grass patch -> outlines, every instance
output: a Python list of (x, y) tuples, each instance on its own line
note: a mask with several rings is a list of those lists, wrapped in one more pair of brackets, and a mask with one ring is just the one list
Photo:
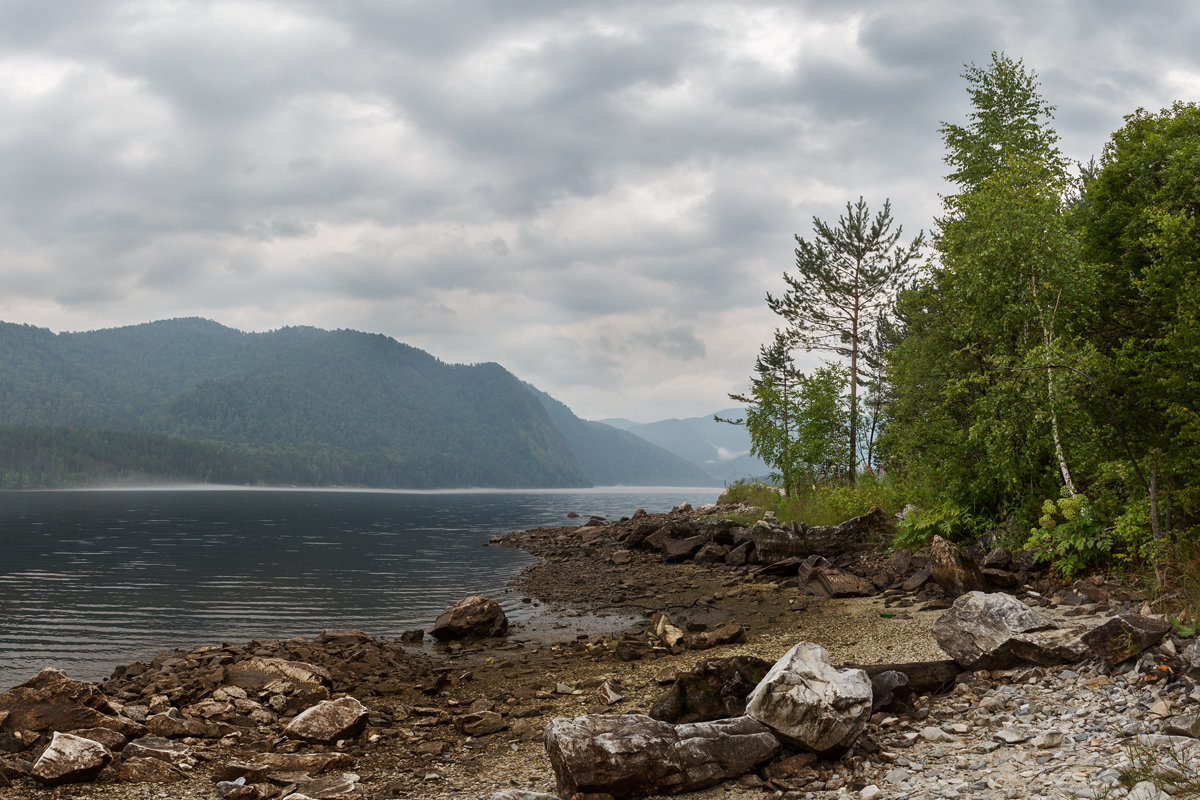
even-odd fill
[(872, 475), (863, 475), (857, 484), (833, 487), (813, 485), (800, 491), (793, 497), (782, 497), (777, 486), (756, 482), (738, 481), (728, 487), (718, 500), (722, 503), (740, 503), (773, 512), (782, 523), (794, 521), (812, 526), (835, 525), (851, 518), (865, 514), (876, 506), (891, 516), (905, 505), (903, 487), (887, 479), (879, 479)]

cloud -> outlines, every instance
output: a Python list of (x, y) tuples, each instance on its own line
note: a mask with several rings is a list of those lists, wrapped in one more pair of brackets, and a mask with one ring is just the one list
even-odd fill
[(812, 216), (831, 219), (860, 194), (875, 208), (886, 197), (909, 235), (932, 224), (945, 171), (937, 125), (967, 113), (962, 67), (1002, 48), (1039, 72), (1068, 156), (1087, 161), (1132, 110), (1200, 96), (1200, 61), (1193, 44), (1200, 11), (1184, 0), (1136, 8), (1109, 0), (1086, 5), (1003, 2), (983, 8), (942, 0), (855, 3), (552, 1), (522, 3), (230, 0), (8, 4), (0, 16), (0, 318), (72, 331), (195, 314), (254, 331), (299, 323), (386, 333), (451, 361), (498, 361), (591, 418), (697, 416), (727, 405), (726, 393), (743, 390), (759, 346), (777, 324), (762, 301), (792, 264), (793, 234), (810, 235)]

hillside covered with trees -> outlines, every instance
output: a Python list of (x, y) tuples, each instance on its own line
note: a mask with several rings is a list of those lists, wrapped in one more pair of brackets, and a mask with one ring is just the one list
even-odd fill
[[(497, 364), (455, 365), (386, 337), (353, 331), (288, 328), (266, 333), (244, 333), (202, 319), (178, 319), (92, 332), (55, 334), (29, 325), (0, 324), (0, 485), (10, 488), (153, 479), (242, 484), (297, 485), (349, 485), (402, 488), (485, 487), (576, 487), (607, 483), (708, 484), (712, 481), (683, 460), (605, 425), (593, 431), (585, 450), (571, 444), (580, 421), (565, 407), (548, 414), (544, 398)], [(650, 464), (636, 474), (597, 464), (605, 458), (614, 464)]]
[[(1032, 69), (1002, 53), (983, 66), (969, 65), (963, 75), (972, 107), (966, 119), (941, 125), (949, 187), (928, 242), (892, 231), (889, 205), (872, 216), (860, 198), (834, 225), (814, 219), (812, 238), (797, 236), (796, 271), (785, 276), (785, 293), (766, 300), (783, 321), (778, 335), (760, 351), (746, 399), (751, 440), (785, 489), (824, 486), (827, 493), (863, 489), (923, 508), (904, 522), (914, 544), (933, 531), (966, 539), (987, 529), (1015, 548), (1033, 548), (1065, 578), (1096, 566), (1153, 568), (1161, 583), (1170, 556), (1195, 544), (1200, 532), (1200, 106), (1184, 101), (1159, 111), (1133, 110), (1096, 159), (1081, 164), (1060, 153), (1052, 110)], [(825, 350), (832, 359), (806, 374), (795, 366), (798, 349)]]

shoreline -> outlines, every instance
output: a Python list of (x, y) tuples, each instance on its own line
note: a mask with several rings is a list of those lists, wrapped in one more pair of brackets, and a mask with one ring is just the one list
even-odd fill
[[(625, 550), (624, 543), (642, 521), (662, 526), (701, 517), (691, 511), (513, 532), (493, 539), (493, 545), (518, 547), (542, 559), (511, 580), (508, 587), (543, 605), (554, 622), (538, 631), (515, 628), (507, 638), (421, 647), (350, 632), (328, 632), (310, 641), (299, 638), (174, 652), (131, 668), (100, 687), (127, 708), (168, 704), (188, 717), (203, 713), (220, 670), (247, 658), (280, 658), (311, 663), (330, 672), (332, 696), (353, 695), (371, 710), (368, 731), (354, 740), (319, 748), (278, 737), (285, 715), (260, 714), (262, 731), (223, 729), (185, 738), (205, 757), (183, 780), (167, 788), (172, 798), (210, 798), (222, 763), (254, 753), (329, 752), (349, 755), (364, 798), (487, 798), (506, 788), (553, 792), (554, 778), (542, 742), (544, 726), (553, 718), (591, 713), (645, 713), (665, 694), (674, 675), (706, 659), (748, 655), (773, 661), (802, 639), (825, 646), (834, 664), (922, 661), (944, 659), (929, 630), (946, 605), (922, 602), (909, 591), (841, 599), (805, 598), (793, 577), (769, 575), (750, 565), (669, 563), (655, 553)], [(646, 625), (654, 613), (666, 613), (674, 623), (699, 635), (734, 621), (745, 629), (745, 639), (704, 649), (671, 649), (648, 642), (633, 659), (621, 647), (631, 641), (647, 643)], [(836, 797), (851, 771), (873, 769), (871, 759), (821, 763), (807, 780), (814, 797)], [(96, 782), (55, 789), (54, 797), (142, 798), (148, 784), (115, 782), (112, 773)], [(751, 776), (680, 796), (689, 800), (764, 798), (761, 778)], [(599, 612), (635, 622), (630, 629), (605, 632), (578, 630), (571, 622)], [(25, 778), (0, 790), (0, 800), (51, 795)], [(951, 694), (922, 700), (914, 725), (956, 702)], [(854, 558), (879, 563), (883, 555), (865, 550)], [(600, 691), (605, 685), (622, 698), (613, 702)]]

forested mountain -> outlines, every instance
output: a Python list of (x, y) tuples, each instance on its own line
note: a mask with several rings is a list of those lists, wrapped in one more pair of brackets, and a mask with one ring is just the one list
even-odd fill
[(564, 436), (586, 472), (597, 484), (666, 485), (706, 486), (717, 483), (713, 475), (675, 454), (633, 434), (600, 422), (586, 421), (579, 418), (565, 405), (533, 387), (529, 387), (541, 402), (556, 427)]
[(61, 334), (25, 325), (0, 323), (0, 476), (4, 486), (59, 485), (97, 480), (154, 478), (239, 483), (337, 484), (417, 488), (477, 486), (508, 487), (561, 487), (608, 483), (694, 483), (664, 451), (656, 454), (663, 473), (644, 470), (625, 476), (612, 463), (646, 464), (645, 443), (624, 441), (612, 452), (612, 462), (594, 471), (595, 453), (579, 457), (536, 395), (498, 364), (453, 365), (382, 335), (291, 327), (267, 333), (245, 333), (202, 319), (178, 319), (94, 332)]
[(744, 409), (730, 408), (702, 417), (662, 420), (650, 423), (638, 423), (624, 419), (609, 419), (602, 422), (633, 434), (678, 456), (695, 465), (720, 482), (729, 483), (742, 478), (768, 475), (771, 470), (764, 462), (750, 454), (750, 439), (745, 427), (716, 421), (713, 416), (735, 420), (745, 416)]

